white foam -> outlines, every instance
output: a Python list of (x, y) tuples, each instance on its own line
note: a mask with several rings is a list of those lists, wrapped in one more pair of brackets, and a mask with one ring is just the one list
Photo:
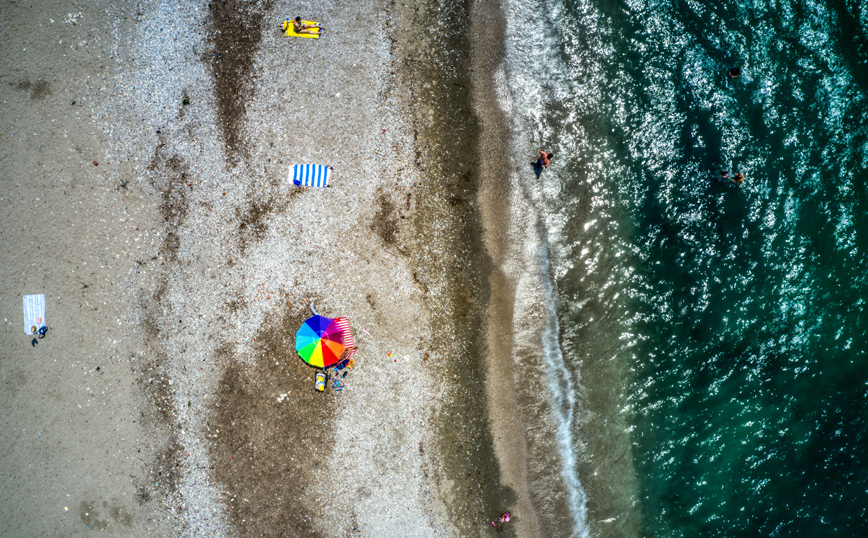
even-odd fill
[(538, 253), (539, 266), (545, 287), (545, 327), (542, 335), (543, 355), (548, 381), (548, 388), (553, 401), (553, 409), (556, 419), (556, 438), (562, 461), (561, 474), (567, 489), (574, 519), (574, 534), (578, 536), (589, 536), (588, 528), (582, 523), (587, 521), (587, 496), (577, 476), (576, 456), (572, 434), (576, 404), (576, 388), (559, 344), (560, 330), (556, 307), (556, 289), (550, 277), (550, 265), (546, 241), (540, 241)]
[[(549, 102), (571, 100), (576, 93), (570, 81), (575, 79), (557, 56), (559, 37), (549, 22), (557, 19), (563, 8), (555, 3), (543, 7), (529, 0), (514, 0), (505, 3), (508, 39), (505, 66), (495, 74), (495, 84), (500, 106), (512, 119), (513, 138), (512, 153), (517, 156), (511, 180), (515, 186), (513, 204), (513, 234), (520, 238), (515, 243), (522, 252), (516, 253), (520, 274), (516, 275), (519, 284), (516, 296), (516, 317), (539, 319), (540, 323), (526, 325), (516, 332), (516, 339), (539, 339), (541, 346), (540, 360), (545, 374), (545, 382), (554, 421), (553, 435), (558, 453), (559, 469), (572, 519), (572, 536), (582, 537), (589, 536), (587, 513), (587, 496), (578, 478), (576, 444), (573, 434), (577, 401), (577, 388), (559, 345), (560, 329), (556, 306), (556, 292), (550, 260), (548, 233), (558, 234), (567, 224), (566, 215), (544, 214), (543, 200), (560, 196), (562, 187), (553, 168), (546, 171), (537, 182), (527, 184), (522, 176), (527, 175), (527, 158), (555, 137), (549, 130), (544, 113)], [(529, 24), (527, 13), (542, 14)], [(561, 147), (547, 148), (559, 154)], [(524, 331), (538, 332), (533, 336)], [(535, 305), (528, 304), (535, 300), (540, 302)]]

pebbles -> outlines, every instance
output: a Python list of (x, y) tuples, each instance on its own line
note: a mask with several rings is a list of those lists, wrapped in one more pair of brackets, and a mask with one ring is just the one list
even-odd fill
[[(358, 529), (370, 536), (445, 536), (444, 515), (432, 511), (435, 496), (424, 447), (433, 445), (427, 426), (436, 411), (438, 393), (430, 372), (417, 360), (429, 332), (423, 294), (399, 242), (401, 219), (413, 219), (412, 192), (421, 179), (417, 170), (412, 128), (405, 121), (386, 36), (368, 31), (387, 4), (381, 1), (361, 15), (350, 6), (329, 2), (308, 8), (326, 21), (331, 32), (319, 40), (290, 40), (266, 24), (251, 64), (252, 77), (238, 99), (247, 99), (243, 121), (233, 126), (245, 151), (227, 152), (212, 77), (206, 3), (186, 1), (169, 9), (160, 4), (142, 17), (134, 44), (117, 47), (132, 67), (115, 78), (117, 101), (104, 112), (115, 118), (106, 134), (111, 136), (112, 162), (124, 154), (136, 163), (134, 183), (151, 197), (166, 221), (136, 284), (147, 307), (137, 310), (138, 322), (153, 332), (149, 342), (170, 388), (172, 428), (177, 432), (179, 479), (166, 501), (167, 517), (175, 518), (184, 536), (232, 536), (233, 484), (215, 482), (211, 468), (214, 443), (231, 443), (230, 434), (211, 432), (220, 381), (230, 362), (254, 369), (261, 351), (256, 338), (289, 308), (315, 296), (321, 314), (348, 316), (360, 347), (356, 368), (342, 393), (326, 393), (338, 406), (333, 423), (332, 465), (339, 464), (340, 472), (322, 472), (309, 496), (292, 500), (311, 507), (311, 526), (329, 535)], [(289, 164), (308, 162), (328, 164), (336, 168), (332, 189), (295, 189), (285, 180)], [(294, 405), (294, 392), (262, 393), (274, 405)], [(263, 20), (280, 22), (285, 13), (271, 12)], [(394, 362), (385, 355), (392, 350), (405, 360)], [(372, 226), (380, 214), (387, 226)], [(298, 72), (311, 73), (309, 82)]]

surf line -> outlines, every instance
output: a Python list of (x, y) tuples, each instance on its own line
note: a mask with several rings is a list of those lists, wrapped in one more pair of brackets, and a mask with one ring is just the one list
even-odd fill
[(571, 374), (565, 363), (559, 343), (559, 322), (556, 309), (556, 291), (552, 280), (547, 239), (543, 223), (539, 221), (537, 228), (540, 240), (537, 254), (544, 293), (545, 324), (541, 334), (543, 362), (546, 370), (549, 391), (552, 398), (552, 407), (556, 420), (556, 438), (562, 462), (561, 473), (567, 492), (573, 518), (573, 532), (575, 536), (588, 537), (589, 533), (587, 514), (587, 495), (578, 479), (576, 468), (576, 456), (571, 433), (576, 404), (575, 388)]

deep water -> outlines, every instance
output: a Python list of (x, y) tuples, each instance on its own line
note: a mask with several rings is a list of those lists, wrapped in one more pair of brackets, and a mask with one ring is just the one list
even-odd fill
[[(588, 457), (576, 472), (586, 487), (605, 458), (628, 453), (624, 494), (637, 499), (634, 515), (611, 513), (587, 486), (591, 534), (610, 534), (619, 517), (633, 517), (632, 532), (648, 537), (743, 536), (868, 536), (868, 338), (868, 191), (868, 4), (857, 2), (745, 2), (505, 0), (508, 42), (502, 82), (513, 123), (516, 176), (537, 198), (556, 296), (562, 354), (576, 381), (577, 412), (594, 413), (571, 425), (577, 452)], [(527, 163), (541, 147), (556, 153), (552, 167), (537, 178)], [(627, 438), (628, 450), (594, 451), (610, 438)], [(739, 185), (720, 175), (722, 171), (747, 178)], [(742, 69), (738, 79), (727, 76), (731, 67)]]

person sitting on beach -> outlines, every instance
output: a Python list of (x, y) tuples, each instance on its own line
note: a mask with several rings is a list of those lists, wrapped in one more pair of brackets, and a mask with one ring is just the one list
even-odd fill
[(549, 153), (540, 149), (539, 151), (540, 156), (536, 164), (537, 167), (548, 168), (549, 165), (554, 155), (553, 153)]
[[(509, 522), (511, 517), (509, 512), (505, 512), (505, 513), (501, 515), (498, 519), (498, 522), (501, 523)], [(496, 523), (493, 521), (491, 522), (493, 526), (496, 526)]]
[(742, 183), (745, 179), (745, 178), (742, 173), (737, 173), (732, 179), (731, 177), (731, 181), (738, 183)]
[(317, 24), (318, 25), (309, 25), (303, 22), (300, 16), (293, 21), (293, 25), (295, 33), (300, 34), (307, 34), (318, 33), (314, 30), (318, 28), (321, 33), (322, 29), (322, 26)]

